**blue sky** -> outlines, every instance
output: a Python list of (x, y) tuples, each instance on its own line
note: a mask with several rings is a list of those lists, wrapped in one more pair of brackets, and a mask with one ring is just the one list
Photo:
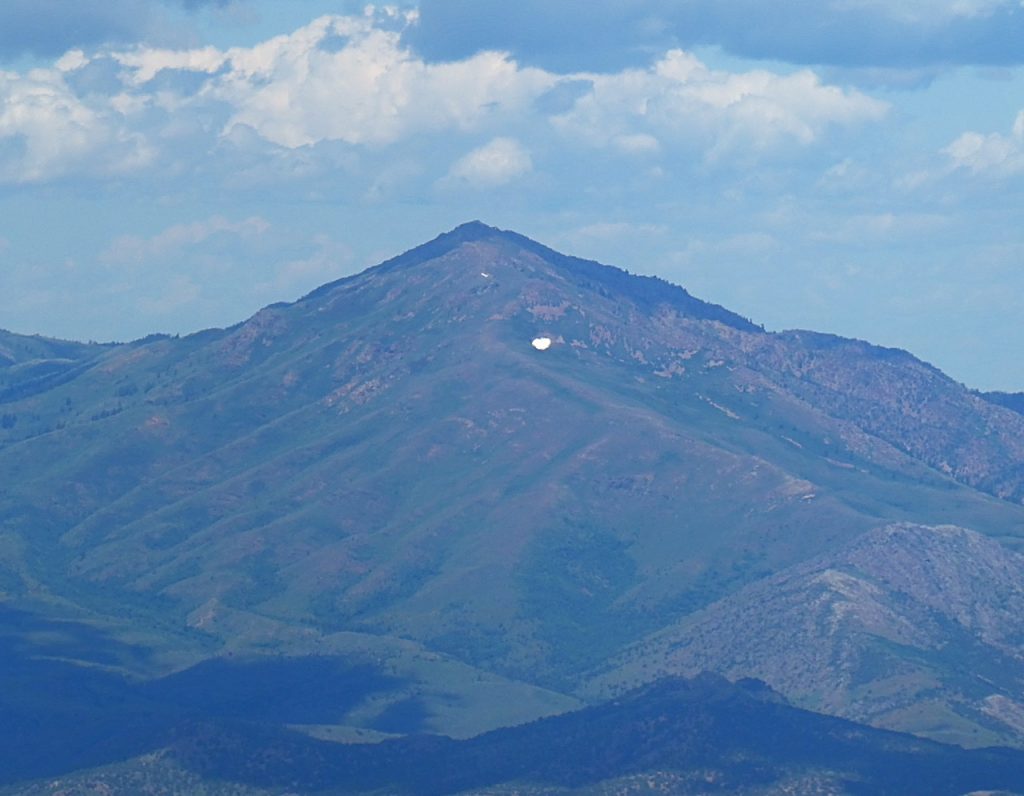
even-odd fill
[(531, 0), (424, 0), (377, 6), (325, 0), (6, 0), (0, 4), (0, 328), (101, 341), (232, 324), (273, 301), (289, 300), (475, 218), (521, 232), (561, 250), (664, 277), (772, 328), (814, 328), (908, 349), (972, 387), (1024, 390), (1024, 8), (1020, 0), (730, 0), (608, 0), (602, 3)]

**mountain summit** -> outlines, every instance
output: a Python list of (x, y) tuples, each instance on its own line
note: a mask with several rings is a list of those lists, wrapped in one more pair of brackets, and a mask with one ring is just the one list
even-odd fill
[[(381, 677), (372, 699), (339, 702), (326, 718), (290, 722), (381, 732), (434, 730), (460, 736), (557, 712), (664, 673), (702, 668), (763, 677), (800, 705), (964, 743), (1024, 743), (1021, 655), (1012, 638), (990, 632), (1000, 599), (958, 561), (982, 548), (993, 571), (1018, 572), (1024, 521), (1024, 416), (985, 400), (905, 352), (811, 332), (772, 333), (673, 284), (558, 253), (520, 235), (471, 222), (374, 268), (323, 286), (294, 303), (270, 306), (233, 328), (113, 346), (58, 346), (6, 335), (0, 365), (0, 589), (16, 623), (11, 648), (146, 678), (217, 672), (213, 664), (265, 654), (336, 657)], [(790, 638), (793, 672), (761, 664), (738, 616), (766, 600), (768, 588), (788, 617), (824, 593), (836, 618), (858, 611), (860, 622), (822, 620)], [(956, 611), (941, 610), (929, 595), (926, 569), (899, 586), (885, 570), (865, 570), (854, 554), (866, 541), (881, 559), (929, 553), (940, 538), (878, 529), (942, 525), (973, 529), (984, 542), (944, 551), (943, 588), (956, 595)], [(999, 676), (977, 680), (963, 662), (990, 655), (1003, 661)], [(824, 633), (842, 655), (823, 661), (815, 648)]]
[[(514, 259), (518, 255), (531, 255), (543, 265), (584, 286), (624, 294), (634, 301), (653, 306), (662, 303), (673, 306), (692, 317), (719, 321), (746, 331), (755, 331), (756, 327), (747, 320), (719, 306), (695, 299), (685, 289), (654, 277), (635, 276), (616, 268), (595, 262), (561, 254), (520, 234), (495, 228), (478, 221), (472, 221), (463, 224), (366, 272), (387, 271), (443, 262), (447, 256), (464, 247), (478, 250), (484, 263), (498, 251)], [(309, 294), (306, 299), (321, 297), (348, 280), (343, 279), (323, 286)]]

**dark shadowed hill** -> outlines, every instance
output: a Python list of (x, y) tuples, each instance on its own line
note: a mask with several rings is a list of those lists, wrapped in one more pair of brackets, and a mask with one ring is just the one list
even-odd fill
[(1012, 393), (996, 391), (979, 393), (980, 396), (992, 403), (1012, 410), (1020, 414), (1024, 414), (1024, 393)]
[[(353, 732), (436, 731), (462, 737), (574, 708), (597, 680), (663, 633), (691, 651), (623, 674), (630, 684), (695, 666), (734, 673), (770, 642), (736, 618), (750, 597), (797, 613), (813, 586), (836, 605), (842, 584), (820, 574), (822, 563), (871, 585), (881, 614), (924, 625), (910, 643), (843, 620), (842, 653), (806, 663), (807, 679), (764, 676), (805, 705), (962, 742), (1024, 743), (1015, 707), (1024, 701), (1018, 672), (1021, 638), (994, 635), (968, 616), (1004, 617), (982, 579), (960, 579), (976, 549), (1008, 564), (1024, 539), (1024, 416), (976, 395), (908, 353), (812, 332), (772, 333), (663, 281), (562, 255), (516, 234), (472, 222), (359, 275), (326, 285), (294, 303), (270, 306), (234, 328), (104, 347), (67, 347), (29, 337), (36, 349), (0, 361), (6, 392), (0, 398), (0, 597), (25, 620), (10, 631), (19, 654), (150, 680), (234, 656), (331, 656), (398, 684), (301, 725), (318, 738)], [(878, 528), (943, 525), (972, 529), (980, 540), (951, 551), (938, 597), (924, 599), (921, 582), (895, 587), (878, 572), (848, 572), (841, 556), (865, 543), (882, 562), (906, 555), (907, 536), (879, 534)], [(977, 685), (979, 655), (1004, 655), (990, 691)], [(17, 368), (56, 358), (69, 360), (52, 374), (21, 378)], [(829, 640), (826, 624), (812, 627), (798, 641)], [(822, 679), (839, 683), (839, 693), (807, 685)], [(941, 612), (935, 601), (956, 604), (956, 615)], [(857, 684), (885, 684), (881, 695)]]
[(1024, 788), (1024, 752), (1002, 749), (968, 751), (796, 709), (756, 680), (733, 683), (708, 675), (692, 680), (666, 679), (629, 693), (612, 702), (461, 741), (422, 735), (373, 744), (341, 745), (243, 723), (202, 722), (178, 728), (158, 753), (55, 782), (45, 780), (20, 792), (26, 796), (40, 796), (71, 787), (77, 792), (171, 791), (160, 788), (202, 789), (209, 794), (250, 793), (399, 794), (553, 794), (645, 793), (844, 794), (953, 796), (974, 792)]

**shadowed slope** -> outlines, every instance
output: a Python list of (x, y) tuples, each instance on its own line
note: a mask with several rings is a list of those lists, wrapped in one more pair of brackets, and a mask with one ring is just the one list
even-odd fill
[[(1024, 787), (1024, 753), (999, 749), (967, 751), (795, 709), (755, 680), (733, 684), (709, 675), (690, 681), (667, 679), (603, 704), (459, 742), (427, 735), (370, 745), (339, 746), (247, 724), (206, 722), (185, 727), (157, 758), (143, 759), (58, 783), (61, 788), (80, 782), (101, 790), (144, 779), (148, 769), (163, 770), (162, 782), (207, 783), (208, 793), (271, 792), (348, 794), (557, 793), (730, 793), (763, 794), (804, 793), (953, 796), (973, 791)], [(27, 796), (55, 792), (43, 784), (20, 791)]]

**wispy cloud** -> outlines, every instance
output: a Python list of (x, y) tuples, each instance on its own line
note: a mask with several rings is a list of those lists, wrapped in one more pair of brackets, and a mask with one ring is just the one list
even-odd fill
[(494, 187), (505, 184), (531, 171), (533, 166), (530, 154), (517, 140), (505, 137), (499, 137), (480, 147), (473, 150), (457, 161), (452, 167), (449, 173), (449, 180), (455, 183), (467, 184), (474, 187), (485, 188)]
[(100, 256), (101, 261), (113, 264), (130, 264), (135, 265), (151, 263), (206, 242), (217, 234), (243, 239), (258, 238), (266, 234), (270, 227), (269, 221), (257, 216), (234, 222), (219, 215), (205, 220), (171, 226), (149, 238), (131, 235), (119, 236)]

